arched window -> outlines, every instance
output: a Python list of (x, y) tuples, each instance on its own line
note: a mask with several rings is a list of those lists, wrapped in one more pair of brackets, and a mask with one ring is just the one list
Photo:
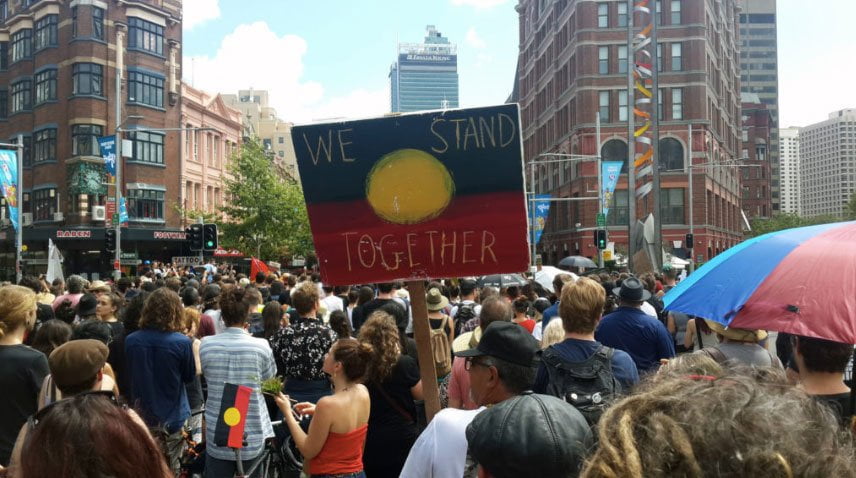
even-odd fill
[(659, 167), (661, 171), (672, 171), (677, 170), (682, 171), (684, 168), (684, 153), (682, 144), (674, 138), (664, 138), (659, 141)]
[(602, 145), (601, 154), (602, 161), (622, 161), (623, 165), (621, 170), (621, 174), (626, 174), (628, 170), (628, 149), (627, 145), (624, 141), (617, 139), (611, 139)]

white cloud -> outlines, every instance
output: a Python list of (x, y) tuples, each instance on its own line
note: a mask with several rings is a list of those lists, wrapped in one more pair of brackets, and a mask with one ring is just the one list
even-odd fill
[(479, 36), (474, 27), (470, 27), (465, 36), (465, 43), (470, 46), (477, 49), (483, 49), (487, 47), (485, 40)]
[(473, 7), (477, 9), (489, 9), (497, 6), (502, 5), (508, 2), (508, 0), (451, 0), (452, 5), (459, 6), (464, 6), (464, 5)]
[(218, 19), (221, 14), (219, 4), (219, 0), (185, 0), (183, 3), (183, 17), (182, 22), (183, 26), (186, 30), (190, 30), (196, 26), (210, 20)]
[(319, 82), (307, 80), (303, 77), (303, 58), (309, 49), (306, 40), (296, 35), (277, 36), (266, 22), (260, 21), (250, 24), (240, 25), (231, 33), (224, 37), (215, 55), (184, 59), (184, 79), (195, 87), (214, 93), (237, 94), (238, 90), (251, 88), (268, 91), (271, 105), (281, 119), (298, 123), (328, 118), (347, 118), (375, 116), (389, 111), (389, 99), (388, 86), (384, 85), (374, 89), (356, 89), (342, 96), (332, 97), (326, 96), (323, 85)]

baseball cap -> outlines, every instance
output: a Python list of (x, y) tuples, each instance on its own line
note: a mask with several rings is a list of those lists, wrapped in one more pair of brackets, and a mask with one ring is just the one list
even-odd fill
[(53, 381), (61, 388), (79, 385), (91, 379), (103, 368), (109, 354), (109, 349), (104, 343), (93, 339), (81, 339), (68, 342), (58, 347), (49, 356), (49, 367)]
[(591, 431), (586, 420), (578, 410), (568, 403), (556, 397), (528, 392), (497, 404), (479, 413), (467, 427), (466, 434), (470, 455), (495, 478), (530, 476), (554, 477), (565, 476), (577, 476), (592, 443)]
[(515, 364), (527, 366), (532, 366), (539, 348), (539, 342), (521, 326), (511, 322), (497, 321), (490, 324), (483, 333), (476, 347), (471, 349), (456, 352), (454, 356), (464, 357), (491, 356)]

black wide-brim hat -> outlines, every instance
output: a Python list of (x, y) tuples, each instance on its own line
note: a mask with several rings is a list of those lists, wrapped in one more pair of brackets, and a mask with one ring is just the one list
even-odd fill
[(640, 280), (634, 277), (626, 278), (622, 283), (620, 287), (612, 289), (613, 294), (622, 299), (634, 302), (640, 302), (648, 300), (651, 296), (651, 293), (644, 288), (644, 286)]

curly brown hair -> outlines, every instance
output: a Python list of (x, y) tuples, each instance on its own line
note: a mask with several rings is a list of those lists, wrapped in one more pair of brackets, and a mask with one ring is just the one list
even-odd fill
[(184, 327), (184, 313), (181, 300), (177, 293), (168, 288), (162, 287), (152, 292), (146, 300), (143, 308), (139, 325), (140, 329), (149, 329), (167, 332), (181, 332)]
[(388, 377), (401, 355), (399, 332), (394, 319), (390, 314), (382, 310), (377, 310), (370, 315), (368, 319), (361, 327), (359, 333), (359, 341), (372, 347), (372, 356), (368, 364), (365, 381), (380, 384)]
[(856, 472), (852, 437), (841, 428), (831, 409), (788, 384), (781, 373), (753, 374), (740, 371), (730, 371), (721, 377), (674, 375), (642, 384), (634, 393), (618, 402), (605, 412), (598, 423), (599, 447), (589, 460), (581, 474), (582, 478), (669, 477), (678, 476), (691, 478), (752, 476), (756, 478), (783, 477), (855, 476)]

